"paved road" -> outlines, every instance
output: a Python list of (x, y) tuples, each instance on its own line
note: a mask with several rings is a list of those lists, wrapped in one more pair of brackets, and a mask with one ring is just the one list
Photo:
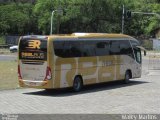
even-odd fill
[(17, 59), (17, 55), (15, 54), (13, 55), (0, 55), (0, 61), (13, 61)]
[(143, 78), (133, 80), (129, 85), (125, 85), (120, 82), (116, 82), (99, 85), (90, 86), (86, 88), (80, 93), (72, 93), (69, 89), (65, 90), (55, 90), (48, 93), (43, 90), (31, 89), (20, 89), (12, 90), (0, 91), (0, 113), (13, 113), (39, 114), (68, 113), (103, 113), (107, 114), (112, 113), (116, 114), (121, 113), (160, 113), (160, 86), (159, 76), (160, 77), (159, 71), (152, 71), (147, 75), (141, 77)]

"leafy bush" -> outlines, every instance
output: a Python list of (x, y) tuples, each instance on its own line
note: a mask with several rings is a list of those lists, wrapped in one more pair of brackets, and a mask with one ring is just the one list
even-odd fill
[(144, 40), (142, 44), (143, 47), (148, 50), (152, 50), (153, 48), (153, 44), (151, 40)]
[(5, 40), (3, 36), (0, 36), (0, 45), (5, 44)]

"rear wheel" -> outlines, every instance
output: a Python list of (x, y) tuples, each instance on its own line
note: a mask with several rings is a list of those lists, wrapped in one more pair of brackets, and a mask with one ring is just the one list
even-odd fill
[(83, 82), (81, 77), (75, 77), (73, 84), (73, 89), (76, 93), (77, 92), (81, 90), (83, 86)]
[(127, 84), (130, 82), (130, 72), (128, 71), (126, 71), (125, 76), (124, 83)]

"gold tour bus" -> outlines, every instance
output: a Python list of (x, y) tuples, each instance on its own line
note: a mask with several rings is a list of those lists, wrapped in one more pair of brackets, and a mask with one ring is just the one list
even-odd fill
[(72, 33), (74, 34), (62, 35), (39, 36), (37, 35), (29, 36), (25, 36), (21, 37), (19, 41), (18, 60), (18, 70), (19, 86), (24, 87), (37, 88), (49, 90), (48, 89), (60, 88), (73, 87), (73, 91), (80, 91), (84, 85), (86, 85), (117, 80), (124, 80), (125, 83), (128, 83), (130, 78), (137, 78), (141, 77), (141, 64), (142, 62), (140, 44), (136, 39), (127, 35), (121, 34), (94, 33)]

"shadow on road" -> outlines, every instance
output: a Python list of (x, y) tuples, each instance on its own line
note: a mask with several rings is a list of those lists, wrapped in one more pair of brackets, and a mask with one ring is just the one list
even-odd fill
[(47, 91), (46, 90), (42, 90), (34, 92), (35, 91), (31, 92), (24, 93), (22, 94), (31, 95), (46, 96), (56, 97), (60, 97), (69, 96), (82, 94), (96, 92), (108, 90), (122, 88), (122, 87), (126, 87), (142, 84), (148, 83), (150, 82), (140, 81), (130, 81), (130, 83), (126, 84), (125, 84), (121, 81), (113, 81), (115, 82), (110, 82), (97, 84), (84, 86), (82, 91), (78, 92), (74, 92), (71, 88), (59, 89), (55, 89)]

